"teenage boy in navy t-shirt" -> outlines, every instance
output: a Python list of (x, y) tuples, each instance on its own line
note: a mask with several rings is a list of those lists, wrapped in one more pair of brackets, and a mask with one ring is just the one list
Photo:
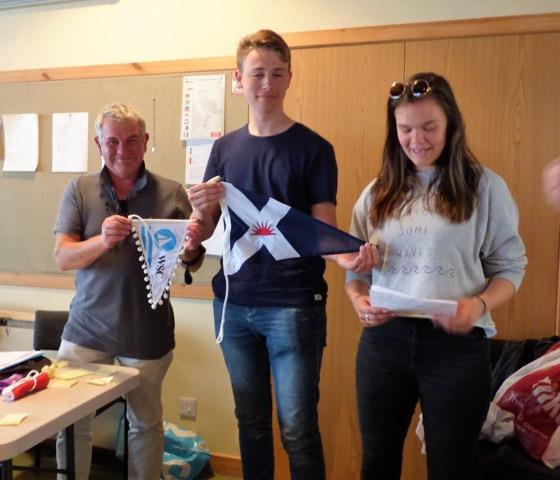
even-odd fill
[[(221, 346), (232, 384), (235, 402), (244, 479), (274, 479), (274, 467), (270, 373), (274, 382), (282, 443), (290, 458), (291, 479), (320, 480), (326, 477), (317, 416), (320, 368), (326, 337), (326, 305), (327, 285), (323, 277), (326, 262), (320, 257), (305, 257), (263, 264), (258, 257), (268, 253), (261, 251), (246, 261), (240, 270), (229, 278), (229, 294)], [(283, 101), (291, 80), (291, 57), (289, 47), (279, 35), (269, 30), (261, 30), (241, 40), (238, 48), (236, 78), (243, 89), (250, 111), (249, 124), (215, 141), (203, 180), (219, 176), (236, 187), (270, 196), (331, 225), (336, 225), (337, 166), (332, 145), (315, 132), (288, 117), (283, 110)], [(204, 225), (206, 239), (212, 234), (220, 215), (219, 200), (225, 194), (222, 183), (208, 182), (191, 187), (188, 193), (194, 211), (192, 216)], [(331, 256), (343, 268), (358, 272), (370, 271), (378, 255), (372, 245), (364, 244), (358, 253)], [(215, 326), (219, 331), (225, 289), (223, 269), (213, 278)]]

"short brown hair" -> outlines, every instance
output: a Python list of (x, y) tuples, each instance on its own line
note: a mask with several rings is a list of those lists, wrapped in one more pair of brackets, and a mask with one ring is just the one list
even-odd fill
[(288, 71), (291, 71), (291, 52), (289, 47), (282, 37), (274, 31), (265, 29), (262, 29), (254, 33), (243, 38), (239, 43), (237, 51), (237, 66), (239, 70), (242, 70), (243, 63), (248, 54), (253, 50), (259, 48), (271, 50), (275, 52), (280, 56), (281, 60), (288, 64)]

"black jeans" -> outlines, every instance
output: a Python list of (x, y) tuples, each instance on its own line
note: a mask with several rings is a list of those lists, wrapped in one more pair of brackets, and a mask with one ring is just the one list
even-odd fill
[(480, 429), (486, 416), (490, 398), (490, 368), (489, 343), (482, 329), (476, 328), (468, 335), (456, 336), (434, 328), (430, 320), (414, 318), (396, 318), (383, 325), (363, 330), (357, 354), (357, 396), (363, 452), (362, 463), (362, 480), (399, 480), (401, 472), (403, 443), (418, 399), (422, 408), (426, 447), (429, 480), (458, 480), (467, 478), (476, 446)]

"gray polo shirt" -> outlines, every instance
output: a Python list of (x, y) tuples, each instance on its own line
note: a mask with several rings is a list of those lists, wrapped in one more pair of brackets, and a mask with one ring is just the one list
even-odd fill
[[(144, 276), (138, 260), (138, 252), (130, 235), (87, 267), (76, 271), (76, 294), (71, 303), (69, 320), (63, 332), (63, 339), (85, 347), (106, 352), (113, 355), (142, 359), (158, 359), (174, 348), (174, 319), (172, 307), (168, 299), (154, 311), (147, 302)], [(79, 235), (82, 241), (101, 234), (101, 225), (105, 218), (114, 214), (137, 214), (144, 218), (167, 218), (171, 219), (188, 218), (191, 210), (183, 185), (144, 170), (126, 202), (127, 212), (123, 211), (125, 205), (117, 201), (108, 172), (104, 168), (100, 173), (81, 176), (71, 181), (64, 193), (54, 228), (54, 232)]]

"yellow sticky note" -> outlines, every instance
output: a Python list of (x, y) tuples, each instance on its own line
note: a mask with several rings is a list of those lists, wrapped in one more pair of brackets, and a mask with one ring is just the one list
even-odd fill
[(107, 384), (111, 382), (113, 377), (111, 376), (107, 376), (105, 377), (98, 377), (88, 380), (88, 383), (102, 386)]
[(49, 376), (51, 378), (53, 377), (54, 373), (56, 367), (52, 364), (50, 365), (44, 365), (41, 369), (41, 373), (46, 372)]
[(79, 382), (78, 381), (78, 380), (73, 379), (65, 380), (56, 378), (52, 380), (48, 383), (48, 388), (70, 388)]
[(18, 414), (8, 414), (1, 418), (0, 421), (0, 426), (16, 426), (20, 424), (28, 415), (28, 413), (20, 413)]
[(55, 373), (55, 378), (66, 380), (72, 379), (91, 374), (93, 372), (83, 369), (71, 369), (61, 370), (57, 369)]
[(52, 379), (56, 377), (56, 373), (58, 368), (64, 368), (68, 367), (68, 361), (55, 361), (50, 365), (46, 365), (42, 367), (41, 372), (47, 372), (50, 378)]
[(115, 374), (117, 370), (117, 366), (108, 365), (106, 366), (101, 367), (94, 373), (97, 375), (102, 377), (106, 377), (111, 376)]

